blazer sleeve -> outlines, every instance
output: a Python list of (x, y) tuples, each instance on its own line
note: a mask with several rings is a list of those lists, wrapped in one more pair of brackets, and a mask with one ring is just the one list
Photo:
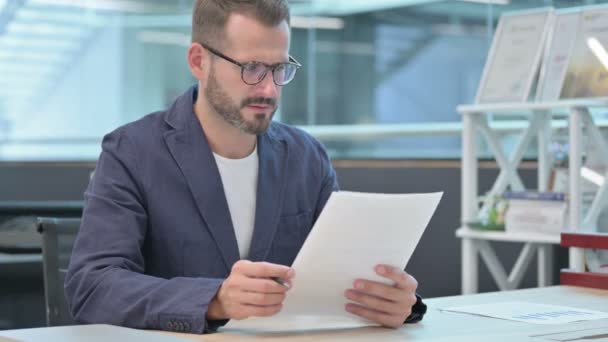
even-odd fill
[(85, 208), (80, 229), (73, 250), (65, 283), (65, 293), (69, 308), (75, 321), (84, 324), (102, 323), (137, 328), (196, 333), (209, 332), (218, 326), (205, 320), (208, 305), (221, 286), (223, 279), (194, 278), (180, 278), (166, 279), (145, 275), (145, 262), (142, 249), (147, 230), (148, 219), (144, 193), (141, 184), (141, 175), (137, 167), (137, 161), (138, 151), (122, 131), (115, 131), (104, 138), (100, 157), (94, 175), (85, 193)]

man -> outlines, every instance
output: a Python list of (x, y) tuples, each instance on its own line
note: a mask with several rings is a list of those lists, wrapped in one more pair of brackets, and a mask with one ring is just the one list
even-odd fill
[[(189, 68), (199, 84), (182, 95), (167, 111), (155, 113), (120, 128), (106, 136), (95, 174), (85, 194), (86, 204), (81, 228), (75, 244), (66, 281), (66, 296), (74, 318), (78, 323), (106, 323), (136, 328), (145, 328), (197, 333), (212, 332), (229, 320), (273, 315), (279, 312), (289, 287), (279, 283), (298, 281), (291, 264), (332, 191), (338, 190), (335, 173), (323, 148), (316, 140), (299, 130), (271, 121), (281, 95), (281, 88), (292, 80), (300, 65), (288, 55), (290, 43), (289, 12), (286, 0), (197, 0), (194, 7), (192, 43), (188, 51)], [(344, 310), (389, 327), (398, 327), (407, 319), (414, 322), (422, 317), (421, 303), (415, 294), (416, 280), (399, 269), (384, 265), (375, 269), (379, 274), (394, 281), (395, 287), (359, 279), (344, 294), (352, 302)]]

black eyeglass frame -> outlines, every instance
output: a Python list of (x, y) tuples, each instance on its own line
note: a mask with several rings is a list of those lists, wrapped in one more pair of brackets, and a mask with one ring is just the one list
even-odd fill
[[(284, 86), (290, 83), (294, 79), (297, 72), (302, 66), (296, 59), (289, 55), (289, 62), (279, 63), (271, 65), (261, 62), (253, 61), (242, 63), (235, 60), (227, 56), (215, 49), (211, 47), (204, 43), (199, 43), (199, 44), (213, 54), (241, 68), (241, 78), (244, 83), (248, 85), (256, 85), (260, 83), (264, 80), (268, 73), (268, 71), (272, 71), (272, 78), (275, 85), (280, 86)], [(290, 80), (283, 84), (277, 83), (274, 74), (275, 70), (280, 66), (284, 65), (286, 64), (293, 65), (296, 69), (293, 76)], [(247, 82), (244, 77), (245, 69), (248, 65), (252, 65), (253, 64), (259, 64), (265, 66), (266, 69), (262, 75), (257, 82), (253, 83)]]

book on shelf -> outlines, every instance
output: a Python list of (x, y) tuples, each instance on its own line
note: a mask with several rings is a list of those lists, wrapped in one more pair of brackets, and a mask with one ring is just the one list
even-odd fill
[(521, 200), (544, 201), (566, 201), (566, 194), (561, 192), (549, 192), (527, 191), (507, 191), (503, 193), (502, 197), (506, 199), (513, 200)]
[(519, 192), (506, 192), (502, 197), (509, 200), (508, 207), (505, 216), (505, 228), (506, 232), (549, 234), (558, 234), (564, 229), (567, 215), (567, 205), (565, 193), (547, 192), (521, 191)]

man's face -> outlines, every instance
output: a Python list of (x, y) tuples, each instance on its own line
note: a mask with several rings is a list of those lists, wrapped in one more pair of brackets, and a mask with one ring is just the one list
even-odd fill
[[(241, 68), (219, 57), (212, 56), (204, 92), (208, 102), (214, 111), (225, 120), (245, 133), (257, 135), (265, 132), (269, 125), (277, 109), (281, 94), (281, 87), (274, 84), (271, 70), (259, 84), (249, 86), (241, 79)], [(288, 55), (290, 35), (286, 21), (275, 27), (267, 27), (252, 17), (239, 14), (231, 14), (225, 28), (226, 40), (219, 48), (215, 47), (227, 56), (241, 63), (254, 62), (260, 62), (271, 65), (288, 61)]]

